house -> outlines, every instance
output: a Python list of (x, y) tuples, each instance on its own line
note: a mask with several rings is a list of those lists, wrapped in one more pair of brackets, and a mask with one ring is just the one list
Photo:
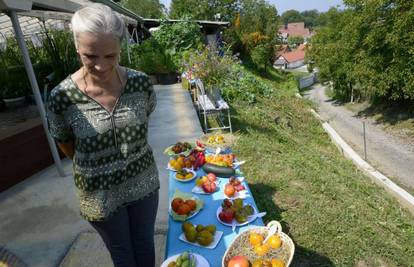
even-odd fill
[(309, 38), (315, 34), (308, 28), (305, 28), (304, 22), (296, 22), (294, 23), (289, 23), (286, 25), (280, 27), (278, 31), (280, 36), (285, 44), (287, 41), (289, 36), (299, 36), (304, 38), (305, 44)]
[(275, 52), (273, 58), (273, 60), (275, 60), (281, 56), (283, 54), (291, 51), (291, 50), (287, 44), (283, 44), (275, 47)]
[(288, 52), (286, 52), (277, 57), (273, 65), (274, 68), (285, 69), (291, 69), (299, 67), (304, 65), (305, 57), (305, 45), (301, 44), (296, 50)]

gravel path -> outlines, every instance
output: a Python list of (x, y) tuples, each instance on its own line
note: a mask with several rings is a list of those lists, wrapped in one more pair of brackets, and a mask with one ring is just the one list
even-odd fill
[(304, 97), (313, 101), (318, 105), (318, 112), (323, 120), (328, 121), (331, 125), (346, 142), (360, 155), (364, 158), (363, 130), (363, 120), (366, 124), (367, 161), (372, 165), (387, 176), (399, 184), (409, 189), (414, 190), (414, 145), (400, 138), (391, 135), (383, 130), (381, 125), (370, 119), (359, 117), (348, 109), (333, 102), (325, 94), (325, 87), (320, 84), (315, 84), (310, 91), (304, 93)]

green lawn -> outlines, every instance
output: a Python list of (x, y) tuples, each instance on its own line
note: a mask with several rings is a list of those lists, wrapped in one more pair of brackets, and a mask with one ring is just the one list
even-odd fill
[(296, 252), (292, 266), (414, 266), (414, 217), (400, 207), (397, 202), (355, 168), (351, 162), (343, 157), (332, 143), (318, 121), (308, 112), (309, 104), (300, 99), (294, 97), (295, 83), (292, 79), (286, 83), (274, 83), (274, 87), (278, 88), (273, 99), (260, 99), (255, 105), (247, 105), (243, 103), (232, 103), (232, 120), (234, 128), (239, 131), (240, 139), (235, 148), (239, 158), (248, 162), (242, 167), (260, 211), (266, 211), (265, 222), (275, 219), (281, 221), (285, 232), (291, 236), (296, 245)]

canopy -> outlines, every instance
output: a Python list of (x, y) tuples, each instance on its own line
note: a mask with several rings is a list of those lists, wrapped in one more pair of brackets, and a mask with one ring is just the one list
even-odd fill
[[(5, 35), (13, 33), (12, 28), (20, 49), (22, 53), (25, 67), (32, 89), (37, 107), (42, 120), (43, 125), (56, 167), (61, 177), (65, 176), (55, 142), (49, 133), (47, 124), (46, 113), (30, 58), (24, 39), (24, 35), (18, 18), (17, 13), (27, 16), (42, 18), (43, 20), (50, 19), (70, 20), (71, 14), (83, 6), (93, 2), (101, 3), (110, 7), (115, 11), (119, 13), (130, 23), (139, 24), (143, 22), (143, 18), (128, 10), (114, 2), (107, 0), (94, 0), (90, 1), (86, 0), (0, 0), (0, 11), (10, 17), (11, 23), (7, 19), (0, 17), (0, 25), (1, 33)], [(27, 26), (31, 26), (29, 21)]]

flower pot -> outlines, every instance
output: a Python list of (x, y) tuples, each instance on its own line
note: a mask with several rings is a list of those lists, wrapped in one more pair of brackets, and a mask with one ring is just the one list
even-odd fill
[(173, 84), (177, 82), (177, 77), (175, 73), (172, 73), (168, 74), (157, 74), (157, 78), (159, 83), (162, 85), (166, 85)]
[(25, 102), (25, 96), (20, 96), (22, 97), (10, 98), (4, 98), (3, 100), (7, 108), (15, 108), (24, 106)]

